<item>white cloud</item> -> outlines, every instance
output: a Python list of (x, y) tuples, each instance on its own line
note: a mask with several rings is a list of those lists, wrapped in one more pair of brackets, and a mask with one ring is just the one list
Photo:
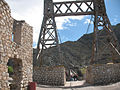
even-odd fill
[(24, 17), (19, 14), (15, 12), (12, 12), (12, 15), (15, 19), (20, 20), (24, 20)]
[(85, 24), (89, 24), (90, 23), (90, 19), (86, 19), (84, 23)]
[(40, 30), (41, 25), (43, 17), (43, 0), (36, 0), (32, 1), (26, 0), (6, 0), (10, 6), (12, 13), (11, 13), (13, 17), (14, 18), (18, 20), (25, 20), (26, 22), (32, 26), (33, 26), (33, 42), (37, 44)]
[(66, 17), (57, 17), (55, 18), (57, 26), (57, 29), (65, 29), (67, 27), (63, 27), (63, 24), (68, 23), (73, 23), (69, 20), (71, 19), (76, 20), (81, 20), (85, 17), (83, 16), (68, 16)]
[[(40, 30), (43, 17), (43, 2), (44, 4), (43, 0), (30, 0), (32, 1), (28, 0), (6, 0), (10, 6), (12, 13), (13, 18), (17, 19), (18, 20), (24, 20), (29, 24), (32, 26), (33, 26), (34, 31), (33, 32), (33, 42), (37, 44), (38, 39)], [(85, 17), (83, 16), (69, 16), (67, 17), (57, 17), (55, 18), (57, 26), (57, 29), (64, 29), (67, 27), (63, 27), (63, 24), (70, 23), (70, 19), (77, 20), (81, 20)], [(69, 0), (52, 0), (55, 1), (71, 1)], [(71, 25), (73, 25), (72, 22)], [(74, 6), (73, 9), (75, 8)]]
[(85, 24), (90, 24), (88, 23), (93, 24), (93, 21), (89, 20), (91, 19), (86, 19), (84, 23)]
[(78, 24), (76, 23), (69, 23), (68, 26), (76, 26)]

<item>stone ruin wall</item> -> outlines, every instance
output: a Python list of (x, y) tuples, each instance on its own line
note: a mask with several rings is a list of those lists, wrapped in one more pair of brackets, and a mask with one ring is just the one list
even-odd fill
[(117, 82), (120, 81), (120, 63), (118, 64), (110, 64), (96, 65), (92, 65), (88, 67), (86, 74), (86, 82), (91, 84), (94, 85), (104, 85)]
[(50, 66), (52, 67), (48, 66), (50, 67), (34, 67), (33, 80), (33, 81), (38, 83), (39, 84), (47, 85), (60, 86), (64, 86), (66, 82), (65, 70), (64, 66)]
[[(3, 0), (0, 0), (0, 90), (8, 90), (10, 89), (9, 82), (10, 77), (9, 76), (8, 72), (8, 68), (7, 64), (9, 59), (12, 58), (17, 61), (18, 59), (18, 64), (20, 63), (19, 60), (21, 60), (21, 69), (22, 73), (21, 76), (22, 80), (20, 81), (21, 85), (20, 87), (23, 88), (27, 86), (29, 81), (30, 83), (32, 80), (32, 64), (33, 58), (32, 54), (33, 52), (32, 45), (33, 41), (32, 38), (33, 32), (32, 27), (28, 25), (25, 21), (18, 21), (14, 20), (11, 16), (11, 12), (9, 7), (7, 3)], [(19, 79), (17, 78), (20, 78), (16, 76), (15, 78), (14, 76), (14, 81), (11, 82), (13, 83), (17, 83)], [(16, 89), (14, 90), (19, 90), (16, 85)], [(16, 42), (19, 40), (21, 42)], [(14, 35), (14, 40), (13, 37), (13, 33)], [(18, 40), (17, 37), (20, 37)], [(17, 33), (18, 32), (20, 33)]]

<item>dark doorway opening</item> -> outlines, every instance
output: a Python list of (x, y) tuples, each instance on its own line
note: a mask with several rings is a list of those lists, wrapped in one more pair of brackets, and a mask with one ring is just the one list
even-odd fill
[(20, 59), (15, 58), (11, 58), (8, 60), (8, 64), (7, 62), (9, 76), (12, 80), (9, 82), (11, 83), (10, 86), (10, 90), (21, 90), (21, 83), (23, 74), (22, 71), (22, 60)]

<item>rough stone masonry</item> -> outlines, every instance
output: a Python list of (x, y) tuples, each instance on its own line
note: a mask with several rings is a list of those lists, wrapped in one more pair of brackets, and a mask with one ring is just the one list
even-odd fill
[(64, 66), (60, 65), (58, 66), (51, 66), (45, 67), (47, 66), (41, 67), (34, 67), (34, 69), (33, 80), (39, 84), (49, 85), (58, 86), (64, 86), (66, 82), (66, 79), (65, 70)]
[(86, 77), (86, 82), (94, 85), (104, 85), (117, 82), (120, 81), (120, 63), (116, 64), (107, 64), (95, 65), (91, 65), (87, 68)]
[[(33, 36), (33, 32), (32, 27), (28, 25), (25, 21), (18, 21), (14, 19), (11, 17), (11, 13), (10, 9), (8, 5), (4, 0), (0, 0), (0, 90), (21, 90), (21, 88), (25, 89), (28, 84), (28, 82), (31, 82), (32, 80), (32, 73), (33, 69), (32, 67), (33, 51), (32, 47), (33, 39), (32, 41)], [(8, 61), (13, 67), (13, 71), (11, 76), (9, 72), (8, 74)]]

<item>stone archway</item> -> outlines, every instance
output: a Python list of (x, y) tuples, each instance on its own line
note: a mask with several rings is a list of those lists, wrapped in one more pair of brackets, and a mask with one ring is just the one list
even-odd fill
[(23, 78), (23, 74), (22, 69), (23, 65), (22, 67), (22, 60), (20, 59), (14, 58), (10, 58), (8, 61), (7, 66), (8, 64), (8, 70), (9, 76), (12, 80), (9, 82), (11, 83), (10, 86), (10, 90), (21, 90), (21, 82)]

